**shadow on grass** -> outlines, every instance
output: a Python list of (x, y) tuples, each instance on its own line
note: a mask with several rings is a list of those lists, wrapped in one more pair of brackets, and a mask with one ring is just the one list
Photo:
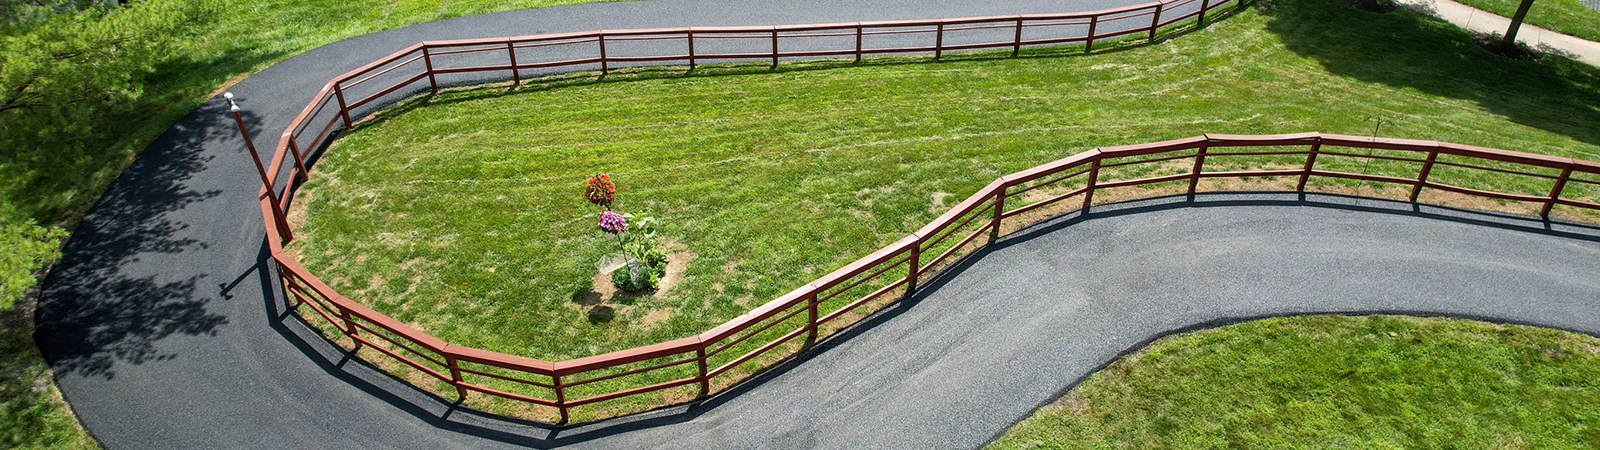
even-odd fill
[(1268, 30), (1278, 36), (1289, 50), (1317, 60), (1326, 71), (1336, 75), (1428, 94), (1472, 101), (1480, 107), (1516, 123), (1566, 136), (1581, 142), (1600, 145), (1600, 82), (1600, 69), (1561, 57), (1547, 57), (1537, 62), (1518, 61), (1492, 54), (1479, 46), (1469, 32), (1444, 21), (1403, 9), (1386, 14), (1365, 12), (1344, 5), (1338, 0), (1260, 0), (1253, 6), (1268, 19)]

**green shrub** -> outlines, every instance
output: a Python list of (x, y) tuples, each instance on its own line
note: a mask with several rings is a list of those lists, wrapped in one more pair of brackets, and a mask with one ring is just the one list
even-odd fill
[(35, 273), (43, 266), (59, 257), (59, 243), (66, 236), (66, 232), (58, 228), (39, 226), (30, 219), (17, 219), (0, 210), (0, 311), (10, 310), (18, 299), (35, 284)]
[(86, 6), (57, 2), (0, 2), (0, 104), (0, 197), (16, 202), (22, 213), (45, 224), (70, 221), (97, 192), (81, 192), (85, 185), (103, 186), (121, 167), (134, 151), (106, 148), (139, 144), (121, 141), (127, 124), (138, 122), (151, 106), (140, 103), (149, 77), (161, 63), (180, 51), (185, 40), (217, 10), (217, 0), (146, 0), (118, 7), (95, 2)]

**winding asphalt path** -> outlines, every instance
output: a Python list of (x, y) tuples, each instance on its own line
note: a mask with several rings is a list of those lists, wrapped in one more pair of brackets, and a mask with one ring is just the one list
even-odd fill
[[(837, 339), (731, 392), (695, 405), (570, 429), (555, 429), (480, 415), (411, 389), (331, 346), (284, 312), (268, 272), (255, 198), (255, 175), (219, 102), (212, 101), (167, 131), (136, 160), (85, 219), (44, 285), (36, 335), (67, 398), (88, 430), (109, 448), (490, 448), (515, 446), (593, 448), (969, 448), (979, 446), (1115, 357), (1167, 333), (1253, 317), (1311, 313), (1405, 312), (1485, 318), (1600, 333), (1600, 230), (1521, 218), (1337, 197), (1298, 198), (1281, 194), (1213, 195), (1122, 204), (1036, 226), (968, 259), (918, 293)], [(704, 25), (751, 25), (1095, 10), (1134, 2), (1094, 0), (1068, 4), (1027, 0), (952, 2), (941, 0), (657, 0), (558, 7), (461, 18), (353, 38), (284, 61), (234, 86), (258, 136), (274, 136), (331, 76), (421, 40), (481, 37), (610, 28)]]

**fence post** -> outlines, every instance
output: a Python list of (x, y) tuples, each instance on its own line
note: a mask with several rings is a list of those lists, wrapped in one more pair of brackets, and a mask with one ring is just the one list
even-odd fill
[(514, 85), (520, 84), (520, 74), (516, 57), (514, 43), (508, 40), (507, 44), (508, 54), (514, 81)]
[(944, 34), (944, 24), (942, 21), (937, 27), (936, 34), (935, 57), (936, 61), (942, 57), (942, 45)]
[(1564, 169), (1558, 178), (1552, 189), (1548, 199), (1541, 208), (1540, 216), (1547, 220), (1552, 209), (1567, 183), (1573, 169), (1569, 167)]
[(1092, 202), (1093, 195), (1096, 189), (1098, 174), (1101, 164), (1101, 158), (1097, 157), (1091, 163), (1091, 167), (1088, 176), (1081, 213), (1086, 214), (1089, 212)]
[(862, 60), (863, 44), (863, 28), (858, 22), (855, 28), (856, 33), (855, 48), (855, 62), (858, 63)]
[(297, 308), (303, 301), (298, 293), (291, 291), (291, 287), (297, 290), (303, 290), (298, 282), (290, 280), (291, 274), (287, 271), (283, 269), (281, 263), (277, 263), (276, 257), (273, 257), (274, 264), (278, 266), (279, 280), (284, 286), (286, 305), (287, 308)]
[(906, 292), (908, 296), (916, 290), (919, 276), (920, 266), (920, 259), (921, 241), (920, 237), (917, 241), (913, 243), (908, 260), (909, 268), (907, 278), (907, 290)]
[(346, 128), (353, 127), (353, 122), (349, 114), (349, 111), (346, 105), (346, 101), (338, 82), (333, 83), (336, 99), (340, 110), (340, 114)]
[(1153, 17), (1149, 32), (1149, 40), (1153, 42), (1156, 36), (1156, 32), (1160, 23), (1160, 18), (1164, 7), (1164, 3), (1158, 3)]
[(702, 341), (696, 351), (697, 356), (698, 374), (700, 392), (697, 398), (703, 398), (709, 395), (710, 388), (707, 367), (707, 358), (705, 350), (707, 344)]
[(1020, 44), (1022, 39), (1023, 25), (1023, 19), (1019, 18), (1016, 21), (1016, 26), (1014, 38), (1013, 51), (1012, 57), (1015, 57), (1019, 55), (1020, 51)]
[(772, 56), (772, 64), (771, 68), (775, 70), (778, 64), (778, 32), (775, 27), (771, 32)]
[(807, 301), (808, 326), (809, 328), (807, 338), (802, 348), (809, 348), (816, 342), (818, 333), (819, 323), (818, 325), (819, 307), (818, 297), (816, 289), (807, 294), (806, 303)]
[(1197, 188), (1198, 181), (1200, 180), (1204, 161), (1208, 149), (1208, 145), (1203, 145), (1198, 148), (1193, 167), (1188, 188), (1188, 196), (1194, 196)]
[(689, 29), (686, 33), (686, 38), (688, 47), (689, 63), (691, 72), (696, 66), (695, 48), (693, 30)]
[(1085, 52), (1092, 52), (1092, 46), (1095, 38), (1097, 23), (1100, 16), (1096, 15), (1091, 17), (1091, 20), (1086, 38), (1086, 43)]
[(287, 139), (287, 145), (294, 159), (295, 165), (301, 180), (309, 180), (308, 170), (304, 164), (304, 158), (300, 152), (295, 142), (291, 132), (286, 131), (284, 135)]
[(1000, 228), (1004, 213), (1004, 206), (1008, 188), (1006, 185), (1002, 185), (995, 195), (993, 209), (993, 214), (990, 226), (990, 241), (991, 243), (998, 239), (1000, 235)]
[(604, 33), (598, 33), (597, 43), (598, 41), (600, 61), (603, 76), (608, 74), (609, 69), (606, 51), (606, 47)]
[(1304, 192), (1319, 152), (1321, 144), (1320, 140), (1312, 144), (1310, 149), (1300, 178), (1297, 184), (1297, 192)]
[(565, 388), (561, 382), (562, 377), (558, 374), (552, 374), (552, 385), (555, 391), (556, 397), (556, 401), (559, 413), (559, 423), (564, 423), (568, 422), (569, 414), (564, 392)]
[(1423, 165), (1416, 183), (1414, 186), (1409, 198), (1411, 203), (1416, 203), (1430, 173), (1438, 154), (1437, 151), (1430, 152)]
[(464, 401), (467, 394), (466, 390), (463, 386), (464, 380), (462, 376), (457, 359), (449, 354), (445, 354), (446, 363), (451, 375), (453, 382), (458, 393), (458, 402)]
[(1210, 6), (1209, 0), (1202, 0), (1202, 4), (1199, 11), (1197, 21), (1197, 26), (1203, 26), (1204, 24), (1205, 13), (1207, 12)]
[(279, 230), (281, 239), (287, 241), (292, 239), (292, 233), (287, 223), (286, 216), (283, 210), (275, 189), (262, 163), (258, 152), (253, 142), (240, 112), (241, 108), (234, 102), (232, 93), (228, 92), (223, 95), (227, 100), (230, 112), (235, 120), (250, 156), (252, 162), (257, 169), (269, 200), (271, 204), (274, 223)]
[(359, 331), (351, 317), (348, 309), (341, 305), (334, 303), (334, 306), (339, 308), (339, 314), (344, 323), (347, 334), (352, 338), (353, 350), (359, 350), (361, 347), (361, 341), (355, 337), (359, 335)]
[(431, 57), (429, 47), (425, 46), (422, 48), (423, 54), (423, 58), (425, 62), (425, 66), (429, 79), (432, 94), (437, 94), (439, 91), (433, 66), (431, 62)]

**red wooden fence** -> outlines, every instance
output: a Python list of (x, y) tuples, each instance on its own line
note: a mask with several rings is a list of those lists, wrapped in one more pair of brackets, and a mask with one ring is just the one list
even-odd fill
[[(1186, 181), (1191, 194), (1202, 178), (1291, 177), (1302, 191), (1311, 177), (1348, 179), (1409, 186), (1413, 202), (1424, 189), (1538, 204), (1544, 217), (1557, 205), (1600, 210), (1600, 203), (1562, 197), (1571, 184), (1600, 185), (1600, 163), (1438, 142), (1303, 133), (1266, 136), (1207, 135), (1156, 143), (1095, 149), (997, 179), (911, 235), (704, 333), (668, 342), (567, 361), (552, 362), (451, 345), (341, 296), (285, 253), (282, 244), (292, 237), (280, 210), (287, 210), (288, 195), (276, 209), (263, 188), (261, 206), (269, 244), (291, 306), (303, 305), (358, 345), (384, 354), (466, 397), (469, 391), (555, 408), (564, 423), (571, 408), (677, 387), (695, 387), (702, 396), (713, 391), (712, 381), (745, 364), (766, 364), (816, 340), (825, 326), (837, 327), (867, 312), (859, 307), (916, 290), (918, 282), (955, 255), (991, 242), (1008, 219), (1077, 197), (1087, 209), (1096, 193), (1112, 188)], [(522, 70), (598, 64), (603, 72), (618, 62), (686, 61), (689, 65), (715, 60), (842, 56), (908, 52), (943, 52), (1079, 42), (1089, 45), (1106, 38), (1137, 33), (1154, 34), (1157, 28), (1203, 14), (1231, 1), (1179, 0), (1086, 13), (763, 27), (701, 27), (643, 30), (612, 30), (505, 38), (423, 42), (331, 80), (282, 134), (268, 172), (275, 175), (291, 160), (290, 180), (306, 177), (305, 150), (320, 148), (340, 124), (351, 126), (352, 111), (425, 80), (436, 93), (440, 75), (503, 70), (519, 83)], [(1429, 179), (1438, 167), (1549, 180), (1549, 193), (1503, 192), (1447, 184)], [(682, 40), (687, 53), (647, 56), (608, 55), (606, 46), (628, 40)], [(1205, 171), (1207, 159), (1239, 157), (1296, 158), (1295, 169)], [(1415, 176), (1338, 171), (1329, 161), (1338, 157), (1421, 165)], [(550, 61), (519, 57), (519, 50), (584, 44), (595, 49), (596, 57)], [(696, 53), (696, 45), (723, 39), (763, 39), (771, 43), (764, 53)], [(890, 48), (862, 47), (863, 37), (889, 33), (931, 35), (931, 45)], [(783, 52), (780, 42), (820, 37), (846, 38), (851, 48)], [(946, 45), (945, 36), (962, 31), (1012, 29), (1006, 41)], [(443, 62), (453, 55), (485, 52), (505, 54), (507, 64), (454, 67)], [(1113, 168), (1170, 168), (1190, 161), (1187, 171), (1141, 178), (1115, 180)], [(1085, 35), (1025, 39), (1025, 29), (1084, 25)], [(1124, 26), (1139, 19), (1144, 26)]]

